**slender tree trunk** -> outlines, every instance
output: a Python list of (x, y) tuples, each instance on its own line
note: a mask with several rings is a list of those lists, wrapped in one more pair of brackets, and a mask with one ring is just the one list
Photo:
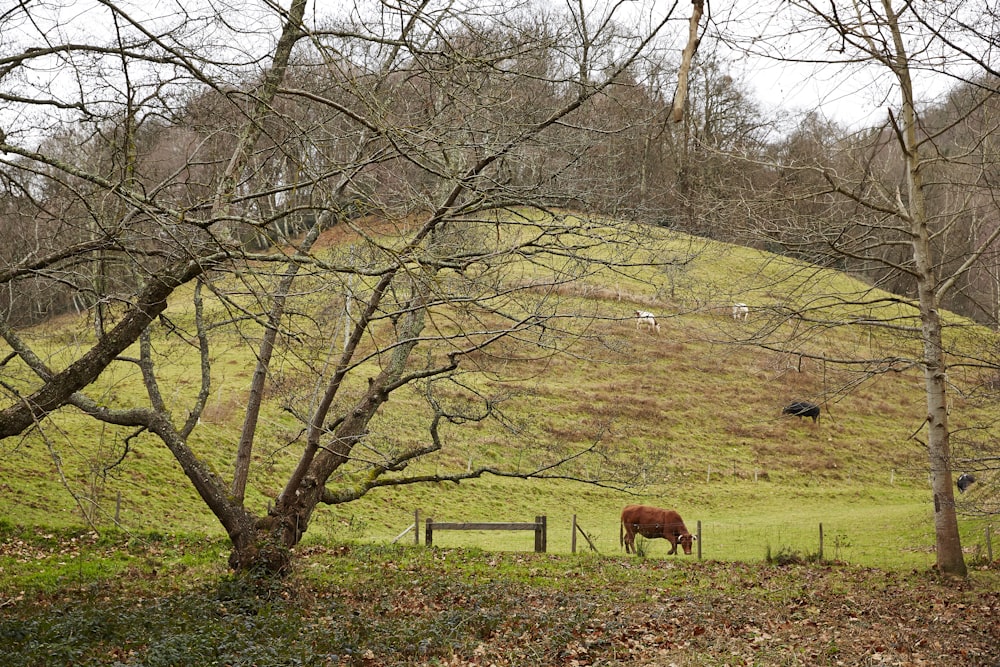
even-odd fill
[[(936, 286), (936, 277), (933, 269), (927, 225), (917, 221), (923, 218), (923, 200), (919, 190), (910, 190), (914, 213), (913, 228), (913, 244), (922, 324), (923, 350), (923, 363), (927, 409), (928, 440), (927, 444), (932, 482), (937, 560), (937, 566), (943, 574), (965, 577), (967, 573), (959, 536), (951, 472), (950, 429), (948, 424), (946, 363), (942, 345), (942, 331)], [(919, 171), (911, 168), (910, 182), (920, 184)]]
[[(911, 184), (911, 203), (914, 216), (912, 233), (922, 326), (923, 348), (923, 363), (927, 411), (928, 440), (927, 444), (930, 466), (934, 508), (934, 520), (936, 540), (937, 567), (943, 573), (953, 576), (965, 577), (967, 573), (960, 541), (951, 472), (950, 431), (948, 420), (946, 362), (942, 345), (942, 329), (927, 225), (917, 221), (924, 219), (922, 193)], [(920, 185), (919, 170), (911, 168), (910, 183)]]
[(388, 400), (389, 394), (401, 384), (410, 355), (417, 345), (425, 323), (425, 312), (429, 290), (419, 277), (413, 281), (407, 312), (397, 323), (398, 342), (390, 354), (385, 366), (378, 376), (370, 380), (368, 390), (344, 415), (325, 446), (316, 448), (313, 456), (309, 457), (306, 471), (299, 477), (293, 493), (284, 493), (275, 509), (275, 517), (281, 526), (281, 543), (288, 548), (297, 544), (308, 527), (313, 512), (325, 495), (325, 485), (331, 474), (349, 460), (354, 446), (365, 436), (370, 421), (382, 405)]
[[(288, 570), (291, 560), (290, 552), (275, 537), (275, 524), (269, 517), (259, 520), (246, 511), (243, 504), (247, 473), (253, 442), (245, 431), (240, 441), (232, 485), (228, 491), (217, 483), (207, 487), (211, 497), (202, 496), (229, 534), (233, 547), (229, 562), (233, 569), (239, 571), (257, 571), (280, 574)], [(228, 217), (240, 178), (264, 129), (264, 119), (273, 112), (272, 105), (287, 71), (294, 45), (303, 37), (302, 24), (307, 0), (291, 0), (271, 65), (255, 95), (246, 124), (215, 194), (212, 213), (214, 219)], [(262, 355), (270, 357), (273, 338), (284, 304), (280, 293), (270, 315), (271, 321), (262, 344)], [(263, 370), (258, 364), (253, 398), (258, 401), (263, 388)], [(254, 427), (258, 416), (252, 404), (246, 420)], [(288, 281), (295, 276), (292, 269)]]
[(939, 307), (938, 280), (931, 248), (929, 223), (926, 209), (919, 141), (910, 66), (897, 19), (889, 0), (882, 0), (893, 36), (896, 56), (890, 64), (900, 84), (902, 96), (902, 119), (896, 129), (906, 162), (908, 206), (898, 201), (900, 211), (910, 221), (914, 266), (922, 325), (923, 357), (927, 411), (928, 439), (927, 445), (931, 471), (936, 542), (937, 568), (946, 575), (964, 577), (967, 573), (960, 542), (952, 481), (947, 399), (946, 361), (942, 343), (942, 330)]
[[(235, 502), (242, 503), (244, 499), (261, 405), (263, 400), (265, 384), (281, 320), (285, 313), (287, 297), (300, 266), (294, 259), (289, 264), (276, 290), (259, 350), (254, 374), (252, 378), (246, 414), (237, 451), (232, 488), (232, 495)], [(296, 252), (296, 259), (305, 256), (319, 237), (321, 226), (318, 218), (306, 235)]]

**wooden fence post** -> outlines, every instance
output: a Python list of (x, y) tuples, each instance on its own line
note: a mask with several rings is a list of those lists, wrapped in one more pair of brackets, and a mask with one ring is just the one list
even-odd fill
[(415, 509), (414, 516), (414, 531), (415, 545), (419, 547), (419, 509)]
[(425, 545), (429, 547), (433, 545), (433, 521), (430, 517), (426, 520), (425, 537)]
[(542, 515), (535, 517), (535, 553), (545, 553), (547, 545), (546, 524), (546, 516)]
[(699, 561), (702, 560), (702, 524), (701, 520), (698, 520), (696, 529), (697, 533), (697, 557)]
[(818, 553), (819, 561), (823, 561), (824, 543), (824, 538), (823, 525), (821, 522), (819, 525), (819, 551)]
[(993, 560), (992, 540), (991, 531), (991, 524), (987, 524), (985, 531), (986, 545), (988, 561), (989, 564), (992, 564)]

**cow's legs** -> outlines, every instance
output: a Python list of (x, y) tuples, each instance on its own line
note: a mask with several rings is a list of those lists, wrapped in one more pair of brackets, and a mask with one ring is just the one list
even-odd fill
[(627, 554), (635, 552), (635, 547), (634, 543), (635, 535), (634, 528), (631, 524), (626, 526), (625, 541), (625, 546)]

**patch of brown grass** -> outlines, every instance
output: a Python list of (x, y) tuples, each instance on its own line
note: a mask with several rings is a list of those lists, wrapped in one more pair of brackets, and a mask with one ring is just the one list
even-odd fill
[(216, 398), (208, 401), (202, 414), (202, 420), (209, 423), (223, 424), (228, 422), (236, 416), (245, 412), (249, 394), (245, 393), (228, 393), (221, 399)]

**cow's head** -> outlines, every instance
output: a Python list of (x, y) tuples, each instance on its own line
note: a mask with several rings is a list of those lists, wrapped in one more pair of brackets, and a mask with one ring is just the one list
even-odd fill
[(692, 551), (692, 544), (697, 538), (696, 536), (686, 533), (682, 534), (678, 537), (678, 543), (682, 546), (683, 550), (686, 555), (691, 555)]

